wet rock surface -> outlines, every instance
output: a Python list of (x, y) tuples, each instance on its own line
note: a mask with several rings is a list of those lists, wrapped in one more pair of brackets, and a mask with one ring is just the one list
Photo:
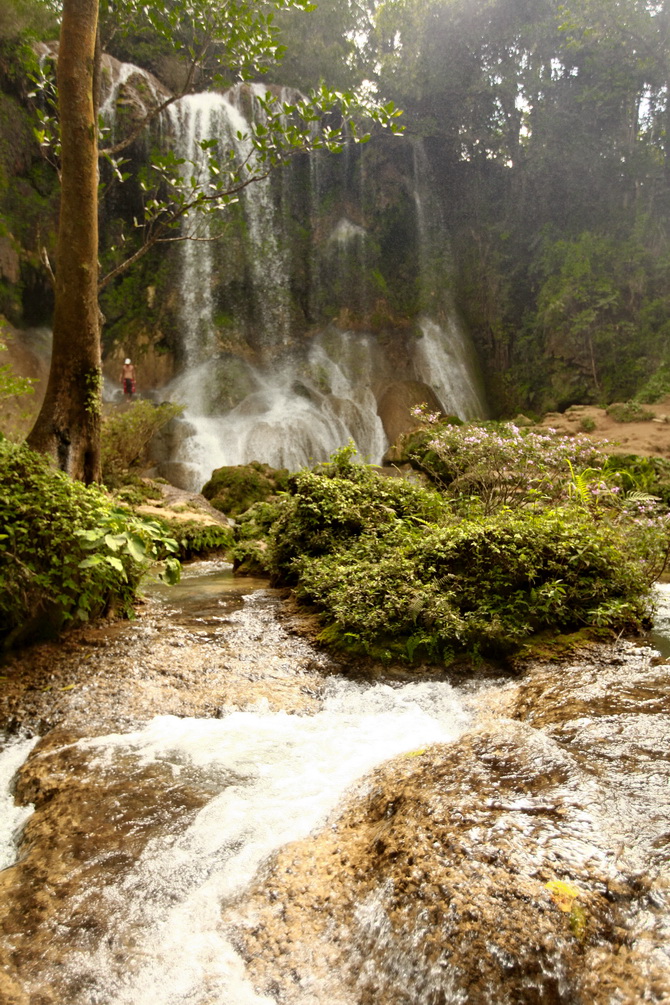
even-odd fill
[[(229, 565), (215, 562), (194, 563), (178, 587), (156, 588), (138, 609), (138, 620), (88, 627), (71, 633), (60, 642), (38, 644), (8, 658), (0, 676), (0, 729), (41, 734), (64, 722), (87, 733), (127, 728), (158, 714), (217, 716), (226, 706), (244, 707), (264, 699), (271, 707), (292, 712), (316, 709), (323, 680), (321, 670), (332, 663), (283, 630), (275, 614), (283, 601), (281, 591), (265, 590), (265, 580), (233, 580)], [(245, 596), (260, 588), (264, 591), (245, 602), (254, 608), (254, 618), (244, 619)], [(198, 592), (198, 576), (212, 580)], [(194, 580), (197, 600), (188, 599)]]
[[(261, 988), (283, 1002), (408, 1003), (610, 1003), (665, 1002), (670, 1000), (667, 843), (670, 814), (670, 764), (662, 742), (669, 679), (668, 666), (653, 665), (649, 652), (624, 643), (614, 649), (593, 649), (586, 664), (529, 668), (524, 682), (501, 692), (489, 721), (454, 744), (415, 751), (378, 769), (323, 832), (280, 850), (231, 920), (238, 945)], [(534, 729), (534, 718), (550, 729)], [(500, 716), (525, 716), (526, 723)]]
[[(216, 898), (214, 929), (233, 940), (260, 995), (234, 997), (225, 978), (212, 976), (180, 993), (170, 986), (170, 1001), (199, 1004), (277, 1001), (286, 1005), (494, 1005), (548, 1003), (611, 1005), (670, 1001), (668, 830), (670, 815), (670, 759), (667, 755), (670, 668), (646, 649), (623, 643), (585, 648), (577, 659), (529, 665), (518, 678), (464, 687), (462, 669), (458, 694), (476, 720), (454, 743), (427, 743), (382, 764), (356, 784), (338, 810), (311, 835), (285, 844), (266, 861), (249, 891)], [(178, 907), (184, 893), (237, 851), (239, 836), (196, 857), (189, 827), (217, 801), (245, 787), (247, 773), (180, 755), (177, 743), (153, 755), (147, 721), (162, 715), (161, 730), (178, 734), (184, 716), (234, 721), (236, 710), (257, 710), (251, 729), (261, 729), (265, 712), (316, 722), (343, 668), (293, 633), (310, 634), (310, 627), (276, 590), (243, 595), (263, 583), (237, 582), (210, 563), (202, 581), (152, 595), (137, 622), (83, 629), (59, 646), (43, 644), (14, 657), (3, 670), (3, 723), (44, 734), (16, 779), (16, 798), (33, 804), (16, 864), (0, 873), (0, 1001), (9, 1005), (155, 1005), (156, 990), (122, 991), (146, 965), (145, 932)], [(391, 697), (407, 685), (408, 671), (397, 670), (382, 687)], [(210, 948), (212, 974), (221, 971), (221, 946)], [(271, 744), (292, 745), (296, 733), (281, 730)], [(241, 722), (242, 754), (255, 738)], [(363, 696), (372, 683), (351, 683)]]
[(0, 873), (0, 1001), (9, 1005), (50, 1005), (107, 1000), (87, 967), (76, 966), (77, 955), (92, 955), (116, 934), (109, 929), (114, 912), (105, 891), (128, 874), (149, 843), (181, 827), (217, 793), (236, 780), (223, 773), (205, 775), (170, 762), (146, 764), (132, 756), (119, 756), (106, 765), (96, 757), (95, 736), (128, 732), (157, 715), (220, 717), (235, 708), (262, 707), (299, 715), (316, 711), (331, 661), (285, 631), (276, 615), (282, 599), (279, 591), (265, 590), (265, 581), (234, 581), (227, 565), (211, 562), (194, 564), (177, 588), (156, 588), (140, 609), (138, 620), (86, 628), (71, 634), (61, 643), (42, 643), (11, 657), (3, 668), (0, 708), (2, 726), (14, 732), (44, 734), (17, 777), (16, 800), (36, 806), (23, 832), (19, 862)]
[(100, 765), (95, 773), (91, 773), (91, 751), (76, 744), (83, 737), (76, 731), (59, 726), (45, 737), (19, 775), (16, 791), (17, 799), (35, 804), (36, 811), (26, 825), (19, 863), (0, 874), (1, 926), (5, 968), (18, 977), (29, 994), (24, 1000), (34, 1005), (53, 1005), (86, 1000), (91, 987), (75, 963), (78, 955), (95, 955), (97, 949), (114, 935), (108, 893), (120, 873), (127, 872), (149, 842), (190, 817), (211, 798), (212, 793), (186, 774), (173, 775), (170, 764), (142, 765), (130, 758), (115, 760), (112, 771)]

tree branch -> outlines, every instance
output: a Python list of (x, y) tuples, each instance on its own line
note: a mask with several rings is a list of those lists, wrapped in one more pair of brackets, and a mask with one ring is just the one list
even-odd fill
[(122, 140), (112, 146), (99, 150), (99, 156), (114, 156), (128, 148), (141, 134), (149, 123), (153, 121), (163, 113), (167, 108), (190, 92), (196, 70), (205, 55), (209, 42), (201, 50), (198, 57), (192, 60), (184, 85), (180, 92), (165, 99), (161, 104), (150, 110), (129, 134)]
[(267, 178), (273, 168), (269, 167), (267, 171), (261, 174), (255, 174), (223, 192), (218, 191), (210, 195), (199, 194), (197, 198), (172, 211), (164, 220), (151, 222), (157, 228), (155, 232), (149, 234), (139, 249), (104, 276), (98, 283), (98, 289), (99, 293), (109, 285), (112, 281), (125, 272), (145, 255), (158, 243), (165, 243), (186, 240), (211, 241), (220, 239), (223, 235), (213, 238), (195, 238), (184, 235), (180, 237), (164, 237), (163, 235), (191, 210), (203, 204), (217, 201), (223, 198), (229, 198), (240, 192), (250, 184)]

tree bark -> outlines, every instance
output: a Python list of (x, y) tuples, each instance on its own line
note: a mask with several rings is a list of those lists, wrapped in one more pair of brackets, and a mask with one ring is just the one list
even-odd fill
[(28, 439), (29, 446), (54, 458), (59, 466), (73, 478), (91, 482), (100, 480), (100, 418), (101, 360), (98, 295), (98, 155), (95, 89), (98, 0), (64, 0), (57, 72), (61, 137), (61, 194), (57, 249), (52, 361), (44, 403)]

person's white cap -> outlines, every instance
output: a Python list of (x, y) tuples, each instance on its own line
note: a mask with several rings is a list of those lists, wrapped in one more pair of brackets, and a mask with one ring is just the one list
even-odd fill
[(126, 358), (124, 362), (126, 363), (124, 364), (130, 364), (131, 362), (130, 358)]

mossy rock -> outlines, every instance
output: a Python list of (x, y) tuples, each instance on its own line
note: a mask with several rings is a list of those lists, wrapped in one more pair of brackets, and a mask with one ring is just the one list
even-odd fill
[(265, 464), (255, 461), (245, 465), (228, 466), (215, 469), (210, 480), (203, 486), (202, 493), (215, 508), (228, 515), (235, 516), (245, 512), (255, 503), (263, 501), (288, 487), (289, 472), (285, 469), (275, 469)]
[(233, 551), (233, 570), (236, 575), (258, 577), (269, 577), (268, 560), (268, 545), (266, 539), (245, 540), (237, 544)]
[(268, 547), (271, 529), (281, 513), (283, 506), (281, 501), (260, 501), (242, 515), (235, 528), (236, 543), (232, 553), (234, 572), (239, 575), (270, 576), (270, 552)]
[[(396, 441), (388, 450), (383, 461), (387, 463), (409, 463), (418, 468), (422, 467), (421, 459), (429, 450), (428, 446), (435, 436), (435, 429), (419, 428), (400, 435)], [(465, 424), (457, 415), (446, 415), (441, 421), (442, 425), (461, 426)]]

